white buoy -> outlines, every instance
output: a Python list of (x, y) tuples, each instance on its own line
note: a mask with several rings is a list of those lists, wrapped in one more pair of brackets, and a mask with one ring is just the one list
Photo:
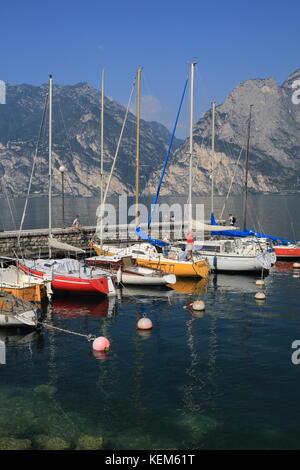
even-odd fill
[(195, 301), (192, 303), (191, 304), (192, 309), (196, 311), (201, 311), (205, 310), (205, 303), (201, 300), (197, 301)]
[(257, 292), (254, 297), (255, 297), (256, 300), (265, 300), (266, 298), (266, 296), (264, 292)]
[(300, 269), (300, 263), (296, 262), (294, 263), (293, 264), (293, 268), (298, 269)]
[(148, 330), (152, 328), (153, 327), (152, 322), (149, 318), (144, 317), (140, 319), (139, 320), (137, 323), (137, 328), (143, 330)]
[(259, 286), (264, 286), (265, 284), (264, 280), (260, 279), (262, 280), (256, 280), (256, 285)]

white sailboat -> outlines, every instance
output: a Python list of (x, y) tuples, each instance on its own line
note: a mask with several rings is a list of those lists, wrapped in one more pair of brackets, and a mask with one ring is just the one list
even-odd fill
[(32, 327), (36, 327), (38, 323), (38, 318), (37, 309), (33, 307), (31, 303), (17, 297), (9, 293), (5, 292), (0, 292), (0, 327), (17, 327), (21, 326)]
[[(261, 245), (253, 240), (233, 239), (218, 239), (200, 240), (196, 240), (194, 243), (193, 255), (196, 260), (198, 256), (206, 256), (212, 271), (217, 272), (259, 272), (263, 269), (269, 271), (276, 261), (276, 256), (273, 250), (263, 249)], [(214, 214), (214, 168), (213, 161), (215, 145), (215, 102), (212, 102), (212, 139), (211, 152), (212, 156), (211, 171), (211, 213)], [(185, 249), (186, 241), (178, 245)], [(244, 212), (246, 218), (246, 199), (245, 197)], [(228, 230), (228, 227), (219, 227), (219, 230)], [(247, 149), (249, 149), (249, 130), (248, 132)], [(250, 126), (251, 113), (248, 121)]]
[(43, 259), (33, 260), (23, 259), (18, 262), (18, 265), (22, 271), (41, 279), (50, 279), (52, 283), (52, 287), (54, 291), (62, 291), (66, 293), (79, 294), (115, 295), (115, 289), (112, 277), (110, 273), (104, 270), (98, 269), (92, 269), (87, 267), (85, 263), (71, 258), (59, 259), (52, 259), (52, 247), (56, 240), (52, 237), (52, 94), (53, 80), (51, 74), (49, 77), (49, 199), (49, 259)]
[(143, 266), (138, 265), (135, 258), (131, 255), (103, 255), (91, 257), (86, 259), (86, 263), (90, 266), (100, 267), (110, 271), (116, 274), (117, 282), (121, 284), (163, 286), (176, 284), (176, 276), (173, 274), (167, 274), (158, 269), (153, 269)]

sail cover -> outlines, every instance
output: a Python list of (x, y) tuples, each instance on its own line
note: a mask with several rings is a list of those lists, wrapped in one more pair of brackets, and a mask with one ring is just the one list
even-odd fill
[(60, 250), (65, 251), (71, 251), (79, 253), (85, 253), (85, 251), (80, 248), (78, 248), (63, 242), (61, 242), (52, 237), (49, 237), (48, 239), (48, 243), (49, 247)]
[(151, 238), (149, 235), (142, 231), (141, 227), (137, 227), (135, 230), (135, 231), (139, 238), (150, 243), (152, 245), (156, 246), (163, 247), (168, 245), (168, 243), (163, 241)]
[[(233, 237), (244, 237), (253, 236), (257, 238), (267, 238), (276, 242), (284, 245), (288, 244), (291, 240), (287, 240), (261, 233), (252, 230), (246, 229), (242, 231), (240, 230), (224, 230), (211, 232), (211, 235), (219, 235)], [(217, 226), (221, 228), (223, 227), (218, 225), (215, 220), (214, 214), (212, 212), (211, 217), (211, 225)]]

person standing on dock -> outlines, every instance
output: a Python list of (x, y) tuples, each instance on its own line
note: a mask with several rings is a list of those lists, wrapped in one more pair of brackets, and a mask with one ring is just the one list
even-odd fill
[(80, 220), (79, 215), (76, 215), (76, 217), (73, 222), (72, 225), (72, 227), (74, 227), (80, 230), (81, 228)]
[(229, 223), (231, 226), (235, 226), (236, 221), (236, 217), (231, 214), (229, 214)]
[(192, 260), (193, 256), (193, 250), (194, 236), (192, 231), (191, 231), (187, 234), (186, 241), (186, 250), (187, 254), (186, 256), (187, 260)]

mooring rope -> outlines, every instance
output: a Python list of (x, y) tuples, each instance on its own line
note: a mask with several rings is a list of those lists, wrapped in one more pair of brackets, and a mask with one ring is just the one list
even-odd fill
[(96, 337), (95, 335), (89, 334), (87, 335), (76, 332), (69, 330), (53, 326), (44, 322), (38, 322), (41, 326), (45, 326), (49, 328), (56, 329), (56, 330), (64, 332), (87, 338), (88, 341), (93, 341)]

